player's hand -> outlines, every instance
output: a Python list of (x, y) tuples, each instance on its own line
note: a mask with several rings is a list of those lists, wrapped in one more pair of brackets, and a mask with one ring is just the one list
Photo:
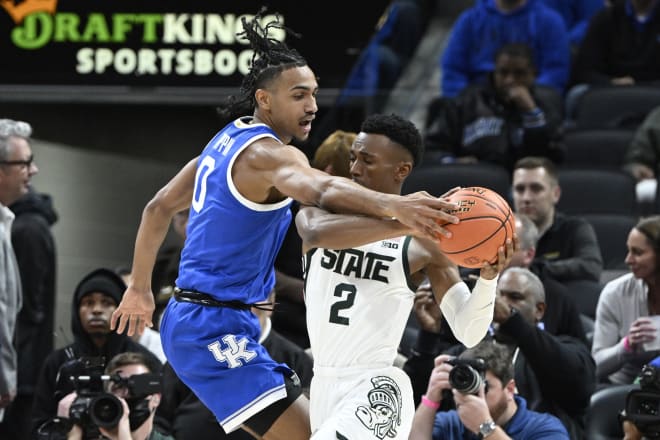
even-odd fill
[(501, 246), (498, 250), (498, 258), (496, 264), (490, 264), (485, 261), (480, 271), (480, 277), (485, 279), (492, 280), (509, 265), (514, 254), (519, 248), (519, 241), (517, 236), (515, 233), (512, 239), (506, 239), (505, 246)]
[(155, 309), (154, 294), (149, 290), (139, 290), (129, 286), (125, 292), (122, 301), (112, 315), (110, 325), (111, 330), (115, 330), (119, 333), (123, 333), (128, 324), (128, 329), (127, 336), (133, 336), (136, 332), (141, 333), (146, 326), (153, 327), (152, 318)]
[(413, 307), (414, 312), (419, 323), (421, 329), (433, 333), (439, 333), (441, 329), (441, 318), (442, 316), (440, 308), (435, 301), (430, 284), (426, 283), (420, 285), (416, 292)]
[(392, 205), (392, 215), (401, 223), (418, 232), (417, 236), (433, 240), (437, 240), (439, 236), (451, 237), (451, 233), (440, 225), (450, 223), (457, 224), (460, 220), (455, 216), (448, 213), (455, 210), (459, 207), (454, 203), (450, 202), (443, 198), (437, 198), (424, 191), (410, 194), (405, 196), (397, 197)]

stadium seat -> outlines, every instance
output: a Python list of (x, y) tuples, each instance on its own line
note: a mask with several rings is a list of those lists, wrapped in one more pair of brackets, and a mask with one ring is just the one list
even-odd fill
[(561, 196), (557, 205), (558, 211), (571, 215), (608, 214), (635, 215), (638, 211), (635, 189), (635, 182), (630, 175), (620, 170), (607, 169), (569, 168), (559, 169), (559, 183), (561, 187)]
[(599, 282), (588, 280), (570, 280), (563, 283), (566, 287), (571, 298), (573, 298), (580, 314), (584, 315), (595, 320), (596, 307), (603, 285)]
[(636, 216), (631, 215), (609, 214), (592, 214), (583, 216), (593, 227), (597, 237), (603, 260), (603, 268), (607, 270), (626, 270), (627, 266), (624, 261), (627, 253), (627, 248), (626, 243), (629, 232), (634, 227), (638, 220)]
[(631, 390), (638, 389), (639, 385), (633, 384), (628, 385), (616, 385), (608, 386), (597, 391), (592, 395), (587, 417), (587, 421), (586, 438), (590, 440), (621, 440), (623, 437), (623, 429), (617, 417), (620, 411), (624, 409), (627, 395)]
[(597, 168), (621, 168), (626, 150), (634, 135), (634, 131), (630, 130), (616, 129), (607, 130), (605, 129), (595, 129), (593, 130), (575, 130), (565, 133), (563, 139), (565, 146), (564, 160), (561, 166), (570, 167)]
[(660, 105), (660, 88), (652, 86), (614, 86), (610, 87), (592, 87), (580, 98), (576, 108), (575, 120), (577, 129), (611, 129), (615, 128), (626, 129), (635, 129), (652, 109)]
[(496, 192), (510, 202), (510, 177), (508, 172), (505, 168), (490, 164), (482, 163), (475, 164), (456, 164), (436, 165), (415, 169), (403, 184), (403, 195), (418, 191), (426, 191), (435, 196), (440, 196), (450, 189), (457, 186), (465, 187), (472, 186), (480, 186), (488, 188)]

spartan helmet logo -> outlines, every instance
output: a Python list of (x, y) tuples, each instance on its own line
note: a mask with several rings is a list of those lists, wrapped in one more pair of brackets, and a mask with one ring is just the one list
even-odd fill
[(402, 399), (400, 390), (398, 386), (390, 377), (384, 376), (378, 376), (371, 379), (374, 388), (367, 393), (367, 397), (371, 405), (367, 406), (362, 405), (358, 407), (355, 414), (358, 418), (377, 438), (382, 440), (386, 437), (395, 438), (397, 434), (396, 428), (401, 424), (401, 417)]

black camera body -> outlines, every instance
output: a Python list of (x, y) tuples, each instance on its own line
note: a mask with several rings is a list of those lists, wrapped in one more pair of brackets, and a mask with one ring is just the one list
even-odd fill
[(78, 425), (83, 428), (85, 438), (101, 438), (99, 427), (111, 429), (116, 426), (123, 415), (123, 406), (121, 401), (114, 395), (106, 391), (106, 384), (111, 382), (116, 386), (121, 386), (128, 390), (128, 395), (132, 398), (127, 400), (132, 416), (133, 412), (131, 404), (150, 395), (161, 391), (161, 378), (159, 374), (148, 373), (122, 378), (118, 374), (110, 375), (104, 375), (105, 361), (103, 357), (81, 357), (65, 363), (60, 369), (57, 390), (55, 397), (57, 401), (70, 392), (71, 386), (76, 392), (77, 396), (70, 406), (69, 415), (70, 422)]
[(660, 369), (652, 365), (644, 365), (640, 377), (640, 389), (630, 391), (626, 398), (626, 418), (632, 422), (646, 438), (653, 439), (660, 439)]
[(81, 357), (68, 365), (66, 370), (71, 374), (68, 378), (74, 386), (77, 396), (70, 406), (69, 417), (71, 422), (82, 427), (86, 437), (93, 437), (98, 434), (98, 427), (111, 428), (117, 425), (123, 414), (123, 406), (117, 397), (105, 391), (105, 384), (113, 378), (103, 374), (104, 366), (104, 358), (92, 357)]
[(463, 394), (477, 394), (483, 383), (487, 384), (485, 377), (486, 368), (486, 364), (485, 360), (481, 358), (470, 359), (452, 358), (446, 362), (454, 366), (449, 374), (449, 382), (452, 387)]

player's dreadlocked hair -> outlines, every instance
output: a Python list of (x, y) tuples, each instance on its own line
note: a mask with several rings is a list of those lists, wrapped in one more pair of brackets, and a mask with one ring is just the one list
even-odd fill
[(265, 7), (249, 21), (243, 16), (242, 21), (244, 31), (236, 35), (245, 37), (248, 41), (251, 48), (254, 52), (252, 57), (250, 70), (243, 79), (239, 94), (228, 98), (226, 105), (218, 109), (220, 116), (228, 122), (240, 116), (252, 113), (256, 106), (255, 93), (257, 89), (263, 88), (283, 71), (295, 67), (302, 67), (307, 65), (306, 60), (294, 49), (288, 48), (286, 44), (269, 36), (269, 30), (274, 29), (285, 29), (287, 33), (299, 38), (299, 35), (284, 26), (281, 22), (281, 16), (277, 13), (274, 20), (262, 26), (259, 21), (265, 15)]

